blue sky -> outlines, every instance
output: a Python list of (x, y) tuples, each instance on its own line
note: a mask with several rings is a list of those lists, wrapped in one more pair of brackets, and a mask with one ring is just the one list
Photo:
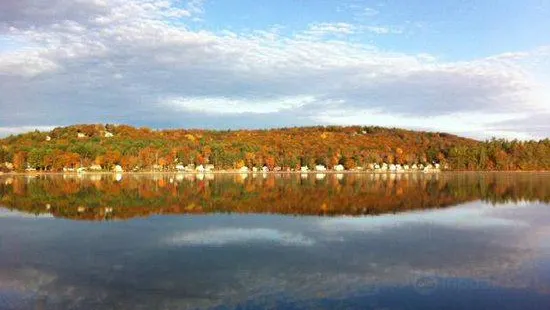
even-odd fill
[(401, 29), (404, 35), (398, 34), (383, 36), (368, 34), (349, 36), (347, 40), (375, 45), (386, 50), (413, 53), (430, 53), (448, 60), (468, 60), (508, 52), (529, 50), (548, 43), (548, 31), (550, 31), (550, 2), (538, 0), (514, 1), (423, 1), (419, 0), (405, 1), (369, 1), (289, 0), (276, 1), (260, 0), (250, 0), (230, 1), (215, 0), (204, 3), (204, 22), (195, 29), (205, 28), (214, 31), (229, 29), (238, 32), (260, 29), (268, 29), (276, 25), (280, 26), (283, 33), (290, 34), (306, 29), (310, 24), (326, 22), (333, 23), (343, 22), (347, 23)]
[(499, 137), (527, 139), (548, 137), (550, 133), (550, 72), (550, 2), (541, 0), (511, 1), (440, 1), (284, 0), (280, 1), (162, 0), (3, 0), (0, 7), (0, 136), (35, 129), (47, 130), (52, 127), (80, 123), (114, 122), (157, 127), (256, 128), (309, 125), (375, 125), (450, 132), (480, 139)]

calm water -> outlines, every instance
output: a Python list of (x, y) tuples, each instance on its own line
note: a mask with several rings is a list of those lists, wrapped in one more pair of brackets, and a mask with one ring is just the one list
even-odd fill
[(413, 174), (393, 175), (243, 175), (106, 175), (27, 177), (0, 177), (0, 309), (378, 309), (550, 309), (550, 174), (506, 174), (446, 173), (438, 175)]

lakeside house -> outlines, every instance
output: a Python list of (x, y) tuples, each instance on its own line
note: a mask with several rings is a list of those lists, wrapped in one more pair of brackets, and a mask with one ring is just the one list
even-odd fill
[(89, 169), (89, 170), (96, 171), (101, 171), (102, 169), (102, 167), (101, 166), (97, 164), (94, 164), (90, 166)]
[(6, 169), (12, 171), (10, 170), (14, 170), (14, 166), (13, 163), (9, 162), (4, 162), (3, 165)]
[(343, 165), (339, 164), (340, 165), (336, 165), (334, 168), (335, 171), (344, 171), (345, 169)]
[(325, 166), (323, 165), (316, 165), (315, 170), (318, 171), (325, 171), (327, 170)]
[(309, 171), (309, 167), (305, 166), (301, 166), (300, 171), (303, 172), (308, 172)]
[(119, 165), (115, 165), (113, 169), (114, 172), (121, 173), (124, 171), (122, 167)]

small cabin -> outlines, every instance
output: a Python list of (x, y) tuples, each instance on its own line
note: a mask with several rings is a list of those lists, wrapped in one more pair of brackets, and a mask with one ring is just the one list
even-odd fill
[(101, 166), (97, 164), (94, 164), (90, 166), (89, 169), (90, 170), (94, 171), (98, 171), (102, 170), (102, 167)]

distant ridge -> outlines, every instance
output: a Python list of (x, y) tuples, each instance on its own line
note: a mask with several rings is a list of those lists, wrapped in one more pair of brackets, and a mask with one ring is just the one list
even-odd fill
[(14, 170), (32, 170), (59, 171), (93, 166), (97, 169), (110, 170), (117, 166), (125, 171), (138, 170), (173, 170), (180, 166), (214, 165), (215, 169), (266, 168), (270, 170), (299, 170), (301, 166), (313, 169), (320, 165), (330, 169), (340, 165), (347, 169), (365, 169), (371, 164), (424, 165), (437, 163), (455, 170), (550, 170), (550, 143), (548, 139), (537, 141), (518, 141), (494, 140), (483, 142), (446, 133), (417, 131), (369, 126), (322, 126), (248, 130), (163, 129), (155, 130), (124, 125), (83, 124), (56, 128), (48, 132), (31, 132), (0, 139), (0, 161), (4, 172)]

